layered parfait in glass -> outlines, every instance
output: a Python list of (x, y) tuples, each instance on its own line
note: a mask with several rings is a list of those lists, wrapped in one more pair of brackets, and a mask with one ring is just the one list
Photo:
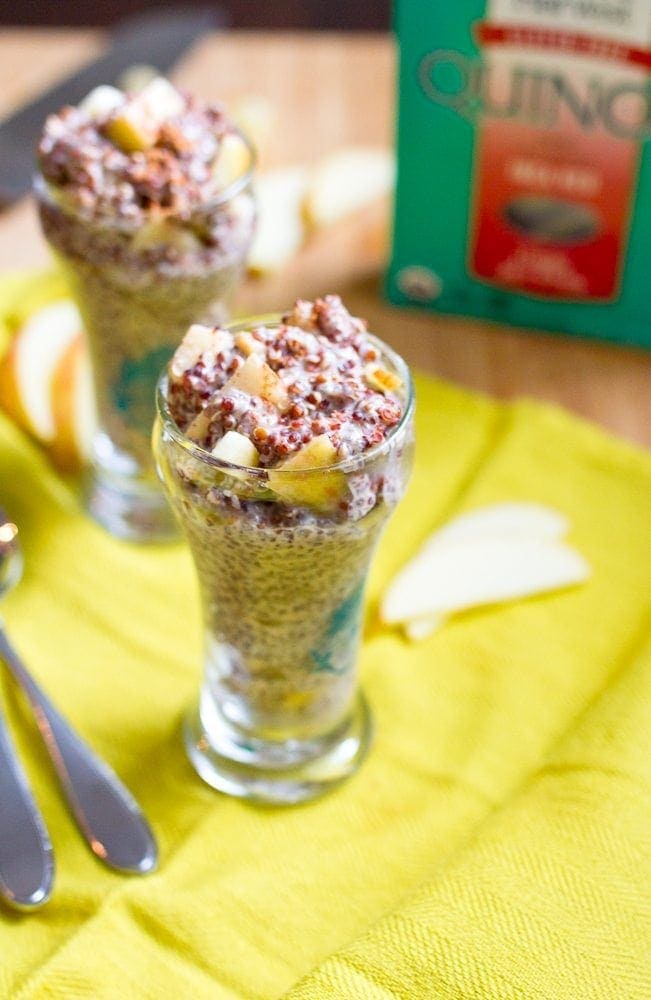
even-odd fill
[(157, 77), (135, 95), (107, 86), (92, 91), (79, 106), (66, 107), (46, 120), (38, 149), (40, 172), (35, 184), (42, 229), (63, 268), (81, 312), (89, 342), (99, 420), (87, 504), (94, 517), (114, 534), (138, 540), (163, 537), (174, 527), (151, 464), (150, 434), (158, 374), (192, 321), (220, 323), (227, 319), (228, 302), (241, 274), (254, 231), (255, 209), (251, 186), (253, 151), (221, 106), (204, 102)]
[(358, 689), (356, 664), (360, 640), (364, 588), (371, 557), (385, 522), (404, 492), (411, 466), (413, 435), (413, 394), (407, 366), (392, 350), (368, 332), (364, 321), (351, 315), (337, 295), (313, 301), (298, 301), (286, 315), (255, 319), (224, 328), (191, 326), (160, 381), (154, 446), (160, 476), (193, 554), (199, 580), (205, 633), (205, 675), (198, 706), (192, 706), (185, 729), (189, 755), (203, 779), (223, 791), (264, 801), (294, 802), (321, 792), (356, 770), (369, 741), (369, 715)]

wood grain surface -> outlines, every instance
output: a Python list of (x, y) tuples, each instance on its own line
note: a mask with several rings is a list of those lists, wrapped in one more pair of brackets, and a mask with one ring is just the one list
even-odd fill
[[(263, 280), (249, 280), (239, 292), (237, 313), (265, 312), (285, 307), (296, 297), (339, 291), (354, 310), (368, 317), (374, 330), (403, 353), (409, 362), (429, 372), (503, 398), (525, 395), (557, 402), (636, 442), (651, 446), (651, 354), (567, 337), (516, 330), (480, 321), (394, 309), (382, 300), (381, 283), (387, 252), (389, 206), (379, 204), (314, 237), (283, 272)], [(245, 95), (263, 95), (271, 101), (275, 115), (274, 131), (263, 152), (262, 166), (314, 161), (328, 151), (349, 143), (391, 144), (394, 125), (394, 49), (389, 37), (370, 35), (243, 33), (209, 36), (180, 63), (173, 78), (208, 98), (230, 101)], [(0, 116), (101, 50), (102, 35), (79, 31), (15, 29), (0, 34)], [(0, 215), (0, 269), (43, 265), (49, 258), (28, 199)]]

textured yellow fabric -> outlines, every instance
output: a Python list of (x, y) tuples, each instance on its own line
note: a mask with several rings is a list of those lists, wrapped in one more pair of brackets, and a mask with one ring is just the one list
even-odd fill
[[(89, 854), (65, 813), (23, 707), (3, 685), (10, 719), (53, 836), (58, 865), (55, 895), (45, 910), (27, 917), (0, 911), (0, 996), (25, 998), (302, 998), (517, 998), (647, 1000), (651, 996), (649, 814), (651, 619), (651, 457), (558, 410), (526, 402), (505, 406), (423, 377), (418, 382), (418, 463), (408, 495), (386, 533), (372, 576), (361, 671), (378, 726), (373, 751), (356, 778), (321, 800), (293, 809), (259, 809), (217, 794), (201, 784), (184, 758), (179, 736), (180, 715), (199, 687), (199, 619), (192, 565), (182, 546), (140, 548), (110, 539), (79, 513), (73, 487), (56, 477), (39, 451), (5, 419), (0, 418), (0, 497), (19, 524), (27, 558), (23, 581), (4, 602), (5, 619), (16, 644), (59, 706), (123, 777), (150, 816), (162, 846), (160, 871), (136, 880), (105, 871)], [(570, 515), (573, 540), (595, 568), (592, 581), (580, 589), (462, 615), (425, 642), (412, 646), (373, 620), (379, 593), (395, 571), (441, 521), (462, 510), (504, 498), (547, 502)], [(0, 312), (20, 315), (51, 291), (43, 281), (17, 279), (0, 285)]]

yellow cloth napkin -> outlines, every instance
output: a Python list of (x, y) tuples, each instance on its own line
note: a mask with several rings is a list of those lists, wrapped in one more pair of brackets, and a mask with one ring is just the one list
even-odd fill
[[(5, 620), (19, 650), (63, 711), (132, 788), (161, 840), (161, 870), (145, 878), (127, 878), (103, 869), (87, 851), (64, 809), (29, 720), (8, 684), (3, 685), (10, 720), (52, 834), (58, 863), (55, 893), (48, 907), (28, 917), (0, 911), (0, 996), (24, 998), (325, 998), (517, 998), (649, 1000), (649, 833), (651, 554), (651, 457), (556, 409), (526, 402), (506, 406), (422, 377), (418, 380), (418, 460), (410, 491), (385, 536), (372, 573), (361, 673), (378, 728), (372, 753), (356, 777), (322, 800), (292, 809), (260, 809), (220, 795), (201, 784), (184, 757), (178, 730), (182, 713), (199, 688), (201, 651), (197, 595), (189, 556), (181, 545), (137, 548), (108, 537), (79, 512), (74, 490), (52, 472), (42, 454), (6, 419), (0, 419), (0, 498), (20, 526), (26, 555), (25, 578), (4, 602)], [(593, 579), (580, 589), (462, 615), (419, 646), (374, 623), (378, 595), (396, 570), (442, 520), (465, 509), (503, 499), (533, 500), (557, 507), (572, 519), (572, 540), (594, 567)], [(0, 314), (22, 314), (53, 291), (42, 279), (16, 279), (0, 284)]]

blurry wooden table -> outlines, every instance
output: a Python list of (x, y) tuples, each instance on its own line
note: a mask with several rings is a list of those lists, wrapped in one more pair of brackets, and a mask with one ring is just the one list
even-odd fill
[[(315, 238), (280, 275), (245, 284), (238, 303), (238, 313), (285, 308), (295, 297), (337, 291), (413, 364), (447, 379), (506, 398), (522, 394), (558, 402), (635, 441), (651, 446), (651, 354), (556, 336), (517, 331), (483, 322), (395, 309), (382, 301), (380, 283), (387, 252), (388, 207), (379, 205)], [(276, 109), (276, 130), (265, 151), (263, 166), (312, 161), (330, 149), (348, 143), (391, 144), (393, 136), (394, 92), (394, 49), (389, 37), (362, 35), (232, 33), (208, 37), (180, 63), (174, 79), (207, 97), (228, 100), (244, 95), (265, 95)], [(93, 32), (23, 29), (0, 32), (0, 116), (100, 50), (101, 36)], [(0, 215), (0, 269), (43, 264), (48, 259), (29, 200)]]

